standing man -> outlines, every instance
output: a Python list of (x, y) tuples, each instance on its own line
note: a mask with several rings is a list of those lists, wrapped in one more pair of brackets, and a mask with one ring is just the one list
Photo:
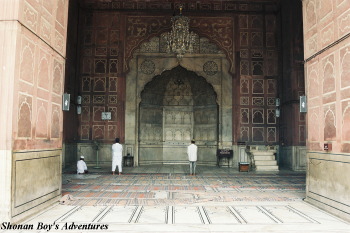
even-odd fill
[(197, 158), (197, 147), (194, 140), (191, 140), (191, 144), (188, 146), (187, 151), (188, 156), (189, 160), (190, 168), (190, 175), (195, 175), (196, 164)]
[(112, 172), (113, 176), (115, 174), (116, 166), (118, 166), (119, 175), (121, 175), (122, 169), (122, 158), (123, 146), (119, 143), (120, 141), (118, 137), (117, 139), (116, 137), (115, 142), (112, 146)]
[(84, 156), (80, 156), (80, 160), (77, 163), (77, 174), (81, 174), (88, 173), (87, 165), (86, 164), (84, 160)]

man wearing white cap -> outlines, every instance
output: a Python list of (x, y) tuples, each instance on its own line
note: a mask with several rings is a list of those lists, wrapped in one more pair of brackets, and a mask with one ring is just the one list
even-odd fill
[(115, 142), (112, 146), (112, 173), (114, 176), (117, 165), (118, 167), (119, 175), (121, 175), (122, 171), (122, 161), (123, 151), (123, 147), (120, 143), (120, 139), (116, 137)]
[(87, 165), (86, 164), (84, 160), (84, 156), (80, 156), (80, 160), (77, 163), (77, 174), (81, 174), (88, 173)]

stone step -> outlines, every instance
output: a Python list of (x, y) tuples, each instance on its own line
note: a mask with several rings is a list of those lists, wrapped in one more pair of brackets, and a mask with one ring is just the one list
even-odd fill
[(270, 161), (266, 160), (261, 160), (259, 161), (255, 161), (255, 165), (258, 166), (271, 166), (269, 165), (275, 166), (277, 165), (277, 161), (275, 160), (268, 160)]
[(255, 161), (260, 160), (275, 160), (275, 156), (273, 155), (263, 155), (261, 156), (254, 156)]
[(256, 171), (276, 171), (280, 170), (278, 168), (278, 166), (256, 166)]

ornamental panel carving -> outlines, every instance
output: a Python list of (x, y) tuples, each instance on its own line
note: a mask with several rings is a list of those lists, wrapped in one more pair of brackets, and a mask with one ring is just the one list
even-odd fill
[(350, 47), (346, 47), (340, 51), (341, 65), (341, 88), (343, 88), (350, 87)]
[(47, 139), (48, 137), (48, 118), (47, 120), (48, 114), (48, 102), (43, 100), (38, 99), (37, 102), (37, 115), (35, 131), (35, 137), (38, 138), (43, 138)]
[(265, 136), (264, 138), (265, 132), (265, 128), (263, 127), (252, 127), (252, 136), (253, 142), (264, 142), (265, 140)]
[(57, 140), (60, 136), (60, 113), (62, 112), (60, 106), (56, 105), (52, 105), (51, 122), (51, 138), (56, 138)]
[(59, 95), (61, 95), (62, 90), (63, 74), (63, 64), (56, 60), (54, 60), (53, 74), (52, 87), (53, 92)]
[(94, 64), (94, 72), (97, 74), (105, 74), (107, 70), (107, 60), (105, 59), (95, 59)]
[(40, 24), (40, 34), (43, 39), (49, 43), (51, 42), (51, 29), (52, 31), (51, 24), (43, 17), (41, 17)]
[(317, 71), (315, 66), (315, 68), (309, 67), (311, 68), (308, 73), (308, 91), (310, 98), (314, 98), (318, 96), (319, 82), (318, 72)]
[(140, 68), (142, 73), (149, 75), (154, 73), (155, 69), (155, 63), (151, 60), (145, 59), (147, 60), (144, 60), (141, 64)]
[(332, 55), (328, 57), (323, 61), (323, 86), (323, 94), (324, 94), (335, 91), (335, 84), (336, 86), (335, 80), (334, 59), (334, 55)]
[(216, 62), (212, 61), (208, 61), (206, 62), (205, 62), (203, 66), (203, 70), (207, 75), (211, 76), (215, 75), (218, 71), (218, 66)]
[(249, 108), (241, 108), (241, 114), (240, 112), (241, 117), (240, 115), (241, 123), (243, 124), (247, 124), (251, 123), (249, 121)]
[(277, 110), (273, 109), (267, 109), (267, 123), (270, 124), (276, 124), (276, 116), (275, 111)]
[(320, 140), (320, 126), (319, 121), (321, 120), (319, 116), (318, 109), (311, 109), (309, 112), (310, 116), (309, 118), (310, 120), (308, 124), (309, 126), (308, 134), (309, 138), (309, 141), (315, 142), (319, 142)]
[(338, 22), (338, 28), (339, 38), (340, 38), (350, 32), (350, 9), (343, 14), (343, 15), (339, 17)]
[(94, 95), (93, 98), (93, 104), (104, 104), (105, 102), (105, 96), (103, 95)]
[(243, 58), (249, 58), (249, 50), (247, 49), (241, 49), (240, 52), (240, 57)]
[(249, 129), (251, 128), (247, 127), (240, 127), (240, 141), (245, 142), (249, 142), (250, 139), (249, 134)]
[(20, 79), (27, 82), (32, 83), (34, 82), (34, 64), (35, 58), (34, 60), (35, 52), (35, 44), (30, 41), (29, 38), (23, 37), (22, 42), (22, 48), (20, 60)]
[(324, 140), (327, 141), (335, 141), (336, 139), (336, 118), (335, 105), (331, 105), (324, 107)]
[(117, 133), (117, 126), (115, 125), (108, 125), (108, 139), (114, 139), (116, 138), (118, 134)]
[(110, 56), (118, 56), (119, 54), (119, 48), (117, 47), (111, 47), (110, 50)]
[(247, 79), (241, 79), (240, 82), (240, 93), (243, 94), (249, 94), (249, 80)]
[(90, 92), (91, 90), (91, 77), (89, 77), (83, 76), (82, 79), (82, 92)]
[(267, 142), (276, 142), (276, 131), (277, 133), (276, 127), (267, 127)]
[(110, 74), (117, 73), (118, 73), (118, 59), (109, 59), (109, 72)]
[(91, 103), (90, 96), (91, 95), (82, 95), (82, 104), (85, 104), (86, 105)]
[(252, 80), (252, 90), (253, 94), (264, 94), (264, 80), (262, 79), (258, 79), (256, 80)]
[[(136, 49), (143, 40), (156, 36), (157, 34), (161, 34), (164, 30), (170, 31), (170, 22), (171, 18), (160, 16), (154, 16), (150, 17), (146, 16), (127, 16), (127, 24), (128, 26), (126, 36), (126, 41), (129, 41), (126, 45), (126, 60), (129, 60), (131, 57), (134, 49)], [(193, 31), (208, 38), (209, 40), (214, 42), (219, 45), (222, 50), (226, 53), (227, 57), (233, 65), (233, 42), (232, 38), (233, 32), (233, 18), (213, 18), (191, 17), (191, 21), (190, 26)]]
[(276, 80), (272, 79), (268, 79), (267, 82), (267, 93), (270, 94), (275, 94), (277, 93), (276, 86), (277, 86), (276, 84)]
[(109, 92), (117, 92), (117, 90), (118, 78), (116, 77), (110, 77), (109, 80)]
[(247, 47), (249, 44), (249, 37), (248, 32), (240, 32), (240, 46), (243, 47)]
[(17, 124), (18, 134), (17, 136), (20, 138), (31, 138), (32, 114), (32, 98), (33, 97), (22, 94), (20, 94), (18, 104), (19, 102), (18, 109), (18, 120)]
[(240, 97), (240, 104), (243, 105), (249, 105), (249, 97)]
[(106, 28), (102, 29), (98, 29), (94, 32), (96, 33), (95, 36), (95, 41), (96, 45), (107, 45), (108, 43), (108, 29)]
[(65, 52), (64, 51), (65, 39), (63, 35), (61, 35), (57, 30), (55, 33), (54, 44), (54, 46), (61, 54)]
[(92, 132), (92, 138), (93, 140), (97, 140), (104, 139), (105, 131), (105, 126), (103, 125), (93, 125)]
[(316, 15), (316, 5), (315, 0), (309, 0), (306, 4), (306, 23), (307, 26), (306, 29), (309, 30), (315, 25), (316, 25), (317, 18)]
[(252, 61), (252, 74), (255, 75), (264, 75), (264, 73), (263, 69), (264, 65), (263, 61)]
[(240, 63), (240, 74), (243, 75), (248, 75), (250, 74), (249, 69), (249, 61), (247, 60), (241, 60)]
[(89, 140), (90, 138), (90, 126), (88, 125), (82, 125), (80, 130), (81, 132), (80, 131), (81, 138), (80, 136), (81, 140)]
[(276, 104), (276, 98), (274, 97), (267, 97), (267, 105), (270, 106), (275, 106)]
[(117, 104), (118, 101), (116, 100), (118, 100), (117, 95), (109, 95), (108, 98), (108, 104)]
[(323, 1), (317, 1), (318, 7), (318, 12), (319, 20), (321, 20), (331, 13), (333, 10), (333, 1), (327, 0)]
[(106, 111), (105, 110), (105, 107), (103, 106), (93, 106), (93, 121), (96, 122), (102, 121), (101, 116), (102, 116), (102, 112)]
[(66, 10), (65, 3), (69, 4), (68, 3), (68, 1), (62, 0), (57, 0), (59, 1), (55, 1), (57, 2), (56, 15), (56, 21), (63, 26), (64, 24), (65, 26), (65, 14)]
[(345, 141), (350, 141), (350, 103), (347, 101), (343, 101), (342, 104), (342, 124), (342, 140)]
[(23, 14), (24, 24), (33, 31), (37, 33), (38, 21), (38, 13), (30, 4), (25, 1), (24, 0), (23, 9)]
[[(160, 38), (158, 37), (154, 37), (149, 41), (147, 41), (141, 44), (140, 48), (140, 52), (148, 53), (149, 52), (159, 52), (160, 50)], [(165, 43), (166, 45), (166, 41), (164, 41)], [(164, 35), (163, 33), (162, 35)], [(161, 37), (162, 39), (162, 36)], [(164, 36), (163, 37), (164, 39)]]
[(81, 119), (82, 122), (90, 122), (90, 106), (82, 106)]
[(252, 123), (255, 124), (264, 124), (264, 109), (252, 109)]
[(263, 33), (261, 32), (252, 32), (251, 35), (251, 46), (254, 47), (263, 47)]
[(104, 77), (96, 77), (92, 80), (94, 81), (93, 91), (96, 92), (106, 92), (106, 78)]
[(264, 106), (264, 97), (253, 97), (252, 100), (252, 105), (259, 106)]
[(50, 78), (51, 77), (50, 74), (49, 70), (50, 68), (50, 59), (49, 55), (45, 52), (41, 50), (40, 53), (40, 57), (38, 77), (38, 87), (47, 90), (49, 90)]
[(95, 50), (95, 56), (107, 56), (107, 47), (96, 47)]

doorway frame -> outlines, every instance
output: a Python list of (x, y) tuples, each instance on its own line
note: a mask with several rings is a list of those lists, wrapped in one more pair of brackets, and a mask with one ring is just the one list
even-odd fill
[[(233, 76), (229, 73), (230, 69), (230, 64), (224, 53), (212, 54), (187, 54), (179, 61), (175, 55), (162, 53), (145, 53), (135, 52), (133, 57), (130, 61), (129, 66), (129, 72), (126, 76), (126, 89), (125, 112), (125, 148), (134, 158), (134, 166), (139, 166), (139, 105), (141, 101), (141, 94), (146, 84), (150, 82), (155, 76), (159, 75), (166, 70), (170, 70), (179, 65), (188, 70), (194, 72), (199, 76), (204, 77), (208, 83), (212, 85), (217, 95), (218, 113), (218, 148), (232, 149), (232, 110)], [(209, 61), (213, 62), (217, 64), (217, 72), (214, 74), (209, 72), (205, 72), (203, 68), (205, 63)], [(146, 64), (151, 64), (151, 68), (145, 71), (143, 66), (146, 60)]]

